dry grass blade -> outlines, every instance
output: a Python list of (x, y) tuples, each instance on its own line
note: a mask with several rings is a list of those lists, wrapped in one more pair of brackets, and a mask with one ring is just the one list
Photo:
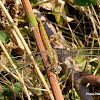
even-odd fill
[[(0, 65), (5, 71), (6, 69), (6, 72), (10, 73), (11, 71), (4, 65), (0, 63)], [(15, 74), (11, 73), (11, 74), (16, 80), (21, 81), (19, 79)]]

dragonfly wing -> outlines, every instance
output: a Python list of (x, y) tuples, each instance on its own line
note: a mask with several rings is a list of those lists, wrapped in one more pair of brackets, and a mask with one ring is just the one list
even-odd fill
[(100, 57), (100, 49), (79, 49), (78, 51), (77, 49), (77, 54), (80, 55), (89, 56), (96, 57)]
[(73, 50), (69, 50), (59, 49), (55, 51), (57, 52), (58, 56), (59, 54), (69, 56), (75, 57), (77, 55), (92, 56), (95, 57), (100, 57), (100, 49), (83, 49)]
[(56, 54), (60, 54), (68, 56), (76, 56), (77, 52), (76, 50), (69, 50), (59, 49), (55, 51), (58, 53)]
[[(67, 50), (60, 49), (56, 50), (57, 54), (65, 55), (69, 56), (72, 55), (70, 56), (82, 55), (87, 56), (100, 57), (100, 49), (85, 49), (71, 50)], [(25, 56), (21, 56), (11, 57), (14, 62), (18, 67), (17, 69), (21, 69), (33, 63), (32, 61), (31, 63), (30, 56), (33, 55), (40, 54), (40, 52), (32, 52), (34, 53)], [(7, 58), (0, 60), (0, 64), (2, 62), (4, 64), (6, 60), (7, 64), (5, 65), (9, 65), (10, 64), (11, 65), (8, 60)], [(40, 56), (34, 60), (39, 61), (42, 59), (44, 59)], [(18, 59), (20, 60), (15, 60)]]
[[(32, 56), (33, 54), (33, 56), (38, 54), (39, 55), (40, 55), (40, 52), (33, 52), (32, 54), (24, 55), (26, 56), (21, 56), (11, 57), (11, 58), (16, 66), (17, 66), (17, 69), (16, 70), (22, 69), (34, 63), (30, 60), (30, 56)], [(7, 67), (11, 67), (11, 66), (10, 62), (9, 62), (8, 58), (7, 58), (0, 60), (0, 64), (1, 63)], [(38, 62), (40, 62), (41, 59), (41, 62), (43, 58), (41, 56), (38, 56), (35, 60)], [(11, 69), (11, 70), (12, 71), (6, 74), (4, 76), (10, 75), (8, 74), (11, 74), (11, 72), (16, 72), (15, 71), (12, 67)], [(4, 64), (6, 60), (6, 63), (7, 61), (6, 65)], [(9, 64), (8, 65), (8, 63), (9, 63)]]

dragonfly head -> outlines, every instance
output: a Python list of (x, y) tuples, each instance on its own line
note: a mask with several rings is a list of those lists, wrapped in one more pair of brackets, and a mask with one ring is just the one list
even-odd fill
[(56, 67), (58, 68), (54, 67), (49, 70), (55, 74), (59, 74), (62, 69), (62, 67), (60, 66)]

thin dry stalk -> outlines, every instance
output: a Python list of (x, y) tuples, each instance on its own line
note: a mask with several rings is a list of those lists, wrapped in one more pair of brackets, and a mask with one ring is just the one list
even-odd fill
[[(15, 30), (13, 29), (9, 29), (9, 33), (13, 35), (13, 38), (12, 38), (15, 44), (23, 50), (24, 50), (24, 47), (21, 41), (17, 35), (16, 34)], [(20, 52), (20, 51), (19, 50), (19, 52)]]
[(74, 43), (73, 38), (78, 46), (79, 45), (76, 38), (74, 33), (69, 23), (68, 24), (68, 20), (67, 17), (62, 14), (61, 15), (65, 20), (67, 23), (69, 29), (72, 35), (72, 43), (73, 41)]
[(15, 70), (20, 80), (22, 85), (23, 85), (24, 91), (26, 94), (28, 98), (28, 100), (32, 100), (31, 99), (29, 95), (28, 91), (25, 85), (24, 81), (21, 76), (19, 72), (17, 72), (19, 71), (15, 69), (17, 69), (15, 64), (13, 62), (8, 53), (3, 45), (1, 41), (0, 40), (0, 45), (2, 49), (7, 57), (9, 61)]
[(93, 74), (93, 75), (97, 75), (96, 74), (100, 67), (100, 61), (99, 64), (95, 70)]
[(88, 9), (90, 17), (94, 30), (95, 34), (97, 35), (98, 32), (97, 32), (95, 24), (94, 19), (92, 15), (89, 7), (88, 8)]
[(14, 100), (16, 100), (16, 96), (15, 92), (14, 85), (11, 79), (12, 84), (12, 88), (14, 96)]
[[(93, 74), (93, 75), (97, 75), (96, 74), (100, 67), (100, 62), (99, 64), (95, 70)], [(88, 82), (87, 87), (89, 87), (90, 83), (89, 84)]]
[(91, 6), (96, 18), (99, 25), (100, 25), (100, 21), (97, 15), (93, 6), (94, 5)]
[(6, 66), (0, 63), (0, 65), (6, 72), (10, 73), (11, 72), (11, 74), (16, 80), (20, 81), (18, 77), (9, 70)]
[(96, 35), (98, 40), (99, 45), (100, 47), (100, 38), (98, 38), (98, 34), (94, 20), (93, 16), (92, 16), (89, 6), (88, 9), (90, 17), (93, 27), (94, 30), (93, 35), (93, 39), (95, 34)]
[[(11, 84), (11, 83), (1, 72), (0, 74), (1, 74), (3, 78), (0, 78), (0, 81), (2, 81), (1, 84), (4, 80), (4, 85), (6, 83)], [(6, 81), (6, 82), (5, 83), (5, 81)]]

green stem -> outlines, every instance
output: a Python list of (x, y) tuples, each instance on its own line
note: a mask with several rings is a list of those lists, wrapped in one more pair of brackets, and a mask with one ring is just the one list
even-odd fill
[(37, 22), (34, 14), (30, 5), (30, 4), (29, 0), (22, 0), (23, 5), (26, 12), (26, 15), (28, 19), (29, 25), (31, 27), (36, 26), (34, 27), (38, 27), (38, 23)]

